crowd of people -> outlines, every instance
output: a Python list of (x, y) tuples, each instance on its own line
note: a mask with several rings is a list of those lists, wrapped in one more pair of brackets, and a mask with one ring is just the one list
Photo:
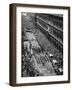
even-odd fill
[[(27, 32), (27, 39), (22, 42), (23, 46), (22, 49), (22, 77), (26, 76), (25, 77), (31, 76), (29, 77), (38, 76), (42, 76), (42, 75), (37, 69), (35, 66), (35, 62), (34, 59), (36, 59), (37, 64), (42, 64), (44, 67), (46, 62), (51, 62), (55, 72), (57, 75), (62, 75), (63, 73), (63, 65), (62, 58), (56, 56), (56, 57), (47, 51), (45, 50), (43, 46), (39, 45), (35, 37), (34, 37), (32, 32)], [(31, 36), (32, 34), (32, 38)], [(57, 60), (58, 59), (60, 60)]]

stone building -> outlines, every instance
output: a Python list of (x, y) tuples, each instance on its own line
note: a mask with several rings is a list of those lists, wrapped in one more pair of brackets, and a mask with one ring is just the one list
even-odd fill
[(48, 39), (59, 51), (60, 52), (63, 54), (63, 15), (49, 14), (36, 14), (36, 19), (37, 25), (36, 23), (37, 28), (39, 28), (45, 35)]

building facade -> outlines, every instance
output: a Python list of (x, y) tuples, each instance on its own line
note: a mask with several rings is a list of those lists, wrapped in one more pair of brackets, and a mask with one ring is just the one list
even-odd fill
[(48, 14), (36, 14), (36, 23), (37, 21), (36, 27), (40, 29), (45, 35), (48, 39), (57, 49), (58, 51), (59, 49), (59, 53), (60, 51), (63, 55), (63, 16), (62, 15)]

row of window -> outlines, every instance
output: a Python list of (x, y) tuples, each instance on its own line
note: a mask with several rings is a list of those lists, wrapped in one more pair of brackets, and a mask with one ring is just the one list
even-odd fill
[[(63, 45), (58, 39), (54, 37), (50, 34), (46, 32), (45, 33), (45, 34), (48, 39), (51, 43), (53, 43), (54, 46), (62, 53), (63, 53)], [(39, 28), (43, 31), (44, 29), (44, 31), (46, 30), (42, 27), (38, 25), (40, 24), (37, 24), (38, 28)]]
[(57, 30), (57, 29), (54, 28), (49, 26), (48, 30), (49, 28), (49, 33), (53, 34), (53, 35), (62, 41), (63, 41), (63, 33), (62, 32)]
[(63, 22), (63, 18), (61, 18), (57, 16), (50, 14), (38, 14), (38, 16), (43, 18), (44, 20), (51, 19), (56, 22), (59, 22), (61, 24)]
[(55, 21), (53, 21), (53, 25), (54, 25), (59, 28), (63, 30), (63, 25)]
[(41, 20), (39, 19), (36, 20), (46, 29), (48, 29), (48, 25)]
[(42, 21), (40, 20), (38, 20), (38, 23), (43, 27), (47, 30), (45, 31), (49, 31), (49, 33), (53, 34), (55, 37), (62, 41), (63, 41), (63, 33), (60, 31), (50, 26), (49, 26)]
[[(50, 17), (44, 16), (38, 16), (41, 18), (46, 21), (50, 24), (61, 29), (62, 31), (63, 29), (63, 20), (61, 24), (59, 21), (59, 20), (52, 19), (54, 18), (52, 17), (48, 16)], [(47, 18), (46, 19), (46, 17), (47, 17)]]
[(50, 43), (51, 41), (55, 47), (62, 53), (63, 53), (63, 46), (56, 40), (51, 36), (49, 38)]

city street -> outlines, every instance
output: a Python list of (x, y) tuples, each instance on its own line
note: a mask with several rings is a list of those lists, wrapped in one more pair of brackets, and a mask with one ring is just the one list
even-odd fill
[[(31, 69), (32, 67), (35, 69), (30, 70), (31, 76), (33, 72), (34, 73), (35, 73), (34, 75), (37, 76), (35, 75), (40, 76), (50, 76), (57, 75), (57, 73), (56, 73), (54, 68), (58, 68), (59, 67), (55, 66), (53, 62), (51, 61), (50, 54), (54, 54), (52, 55), (56, 54), (55, 55), (59, 54), (58, 50), (54, 47), (52, 43), (50, 43), (50, 42), (46, 37), (41, 30), (35, 27), (35, 25), (34, 16), (33, 16), (30, 14), (28, 14), (28, 15), (24, 13), (22, 18), (23, 22), (22, 20), (23, 28), (23, 32), (25, 33), (23, 37), (23, 47), (26, 48), (27, 48), (25, 54), (26, 54), (26, 58), (27, 57), (31, 59), (28, 59), (32, 66)], [(28, 70), (27, 73), (25, 70), (24, 72), (25, 74), (23, 75), (24, 77), (26, 73), (26, 77), (27, 76), (29, 76)], [(36, 72), (37, 70), (38, 74), (37, 75)], [(29, 55), (32, 57), (28, 57)]]

